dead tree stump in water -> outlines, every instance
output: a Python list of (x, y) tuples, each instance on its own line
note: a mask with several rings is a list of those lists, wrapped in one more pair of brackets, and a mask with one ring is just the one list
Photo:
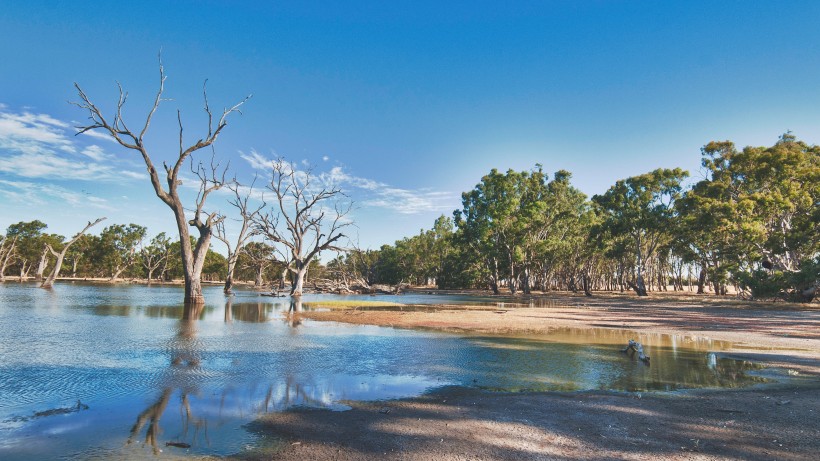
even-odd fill
[(623, 353), (632, 353), (631, 355), (633, 356), (637, 353), (638, 358), (644, 363), (648, 366), (650, 363), (650, 357), (645, 355), (642, 344), (630, 339), (628, 343), (627, 347), (622, 350)]

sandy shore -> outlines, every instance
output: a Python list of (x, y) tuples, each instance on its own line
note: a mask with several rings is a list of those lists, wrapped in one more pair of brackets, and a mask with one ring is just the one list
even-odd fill
[(312, 319), (469, 333), (539, 335), (558, 328), (592, 328), (627, 329), (640, 333), (663, 333), (701, 337), (732, 342), (730, 353), (790, 370), (796, 379), (761, 388), (734, 390), (704, 390), (673, 393), (558, 392), (536, 393), (492, 393), (475, 389), (446, 388), (418, 398), (385, 402), (351, 403), (351, 411), (295, 410), (270, 415), (252, 424), (253, 430), (271, 441), (268, 448), (246, 457), (264, 459), (397, 459), (414, 460), (453, 459), (816, 459), (820, 445), (820, 311), (817, 304), (806, 306), (787, 304), (756, 304), (709, 297), (657, 295), (642, 299), (616, 293), (592, 297), (548, 294), (533, 299), (544, 307), (487, 306), (483, 307), (438, 306), (408, 311), (349, 310), (309, 311), (300, 315)]

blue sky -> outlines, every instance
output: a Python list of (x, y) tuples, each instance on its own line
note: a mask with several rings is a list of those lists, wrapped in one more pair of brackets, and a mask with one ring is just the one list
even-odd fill
[[(174, 158), (177, 140), (176, 109), (181, 111), (188, 141), (204, 134), (201, 89), (206, 78), (211, 106), (220, 109), (253, 94), (240, 116), (232, 117), (215, 149), (240, 180), (249, 181), (261, 159), (283, 157), (333, 177), (357, 204), (353, 214), (361, 247), (376, 247), (430, 227), (436, 217), (460, 206), (460, 193), (470, 189), (492, 168), (523, 170), (542, 163), (546, 171), (570, 170), (575, 185), (589, 195), (603, 192), (618, 179), (663, 167), (684, 167), (698, 178), (699, 148), (711, 140), (731, 139), (739, 145), (770, 145), (787, 129), (811, 144), (820, 140), (820, 2), (628, 2), (624, 1), (456, 2), (76, 2), (0, 1), (0, 214), (0, 229), (22, 220), (42, 219), (52, 232), (70, 236), (90, 220), (108, 215), (106, 224), (134, 222), (148, 226), (150, 233), (174, 232), (170, 211), (153, 194), (140, 158), (99, 137), (74, 136), (73, 126), (83, 121), (86, 114), (66, 101), (77, 100), (72, 84), (77, 81), (109, 115), (114, 110), (117, 80), (130, 94), (124, 117), (135, 127), (144, 118), (158, 85), (157, 55), (160, 49), (168, 78), (164, 101), (146, 139), (157, 163)], [(223, 194), (210, 199), (211, 208), (229, 211)]]

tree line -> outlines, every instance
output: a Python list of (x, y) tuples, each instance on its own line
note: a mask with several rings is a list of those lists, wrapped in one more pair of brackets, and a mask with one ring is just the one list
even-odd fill
[(685, 187), (689, 173), (681, 169), (659, 169), (618, 181), (605, 192), (589, 198), (571, 184), (571, 173), (560, 169), (550, 180), (540, 164), (530, 171), (491, 171), (470, 191), (462, 193), (462, 208), (437, 219), (431, 229), (374, 250), (348, 252), (327, 264), (330, 271), (348, 282), (366, 286), (381, 283), (435, 284), (441, 288), (487, 288), (498, 294), (503, 289), (513, 293), (555, 289), (577, 291), (591, 295), (594, 290), (631, 290), (643, 297), (650, 291), (694, 289), (726, 295), (728, 286), (750, 299), (773, 298), (810, 302), (817, 293), (820, 276), (820, 147), (807, 145), (787, 132), (772, 146), (737, 149), (731, 141), (711, 142), (702, 148), (702, 179)]
[[(331, 225), (320, 222), (327, 210), (316, 213), (313, 207), (341, 192), (335, 188), (311, 187), (311, 171), (297, 173), (293, 164), (274, 162), (273, 179), (267, 188), (274, 192), (276, 207), (249, 206), (252, 186), (241, 192), (237, 182), (229, 184), (242, 228), (235, 242), (227, 238), (222, 215), (216, 222), (214, 234), (225, 246), (228, 256), (205, 250), (201, 270), (204, 280), (224, 281), (227, 293), (234, 279), (250, 281), (260, 287), (269, 283), (283, 290), (287, 282), (301, 293), (309, 271), (313, 280), (338, 291), (370, 290), (376, 285), (436, 285), (441, 288), (488, 288), (495, 293), (567, 290), (591, 294), (597, 290), (632, 290), (641, 297), (652, 291), (695, 289), (725, 295), (729, 286), (753, 299), (777, 297), (810, 302), (816, 294), (820, 269), (820, 206), (820, 148), (801, 142), (787, 132), (772, 147), (747, 147), (739, 151), (731, 142), (711, 142), (702, 148), (703, 179), (684, 187), (688, 173), (680, 169), (659, 169), (618, 181), (604, 193), (589, 198), (571, 184), (571, 173), (560, 169), (550, 180), (540, 164), (530, 171), (491, 171), (471, 190), (462, 194), (462, 207), (449, 216), (440, 216), (429, 229), (373, 251), (338, 246), (345, 210), (338, 210)], [(139, 278), (151, 282), (185, 278), (185, 266), (180, 241), (161, 233), (148, 240), (146, 227), (135, 224), (110, 224), (97, 235), (81, 234), (64, 253), (66, 275), (79, 278)], [(68, 244), (63, 236), (47, 233), (47, 224), (37, 220), (10, 225), (0, 243), (0, 281), (10, 277), (44, 279), (57, 261), (56, 255)], [(336, 251), (338, 256), (323, 265), (316, 258), (323, 251)], [(197, 247), (197, 239), (188, 236), (190, 246)]]
[[(787, 132), (774, 146), (737, 149), (730, 141), (708, 143), (702, 150), (703, 179), (689, 187), (683, 185), (689, 173), (680, 169), (661, 169), (615, 182), (605, 193), (589, 198), (571, 184), (571, 173), (560, 169), (551, 180), (540, 165), (529, 171), (491, 171), (471, 190), (462, 194), (462, 208), (436, 220), (431, 229), (374, 250), (352, 249), (343, 245), (351, 205), (339, 188), (281, 158), (271, 163), (271, 179), (264, 187), (272, 202), (253, 199), (255, 182), (243, 186), (212, 158), (209, 165), (193, 158), (201, 149), (212, 148), (232, 115), (238, 113), (250, 96), (214, 115), (203, 86), (204, 110), (208, 120), (204, 134), (186, 143), (181, 112), (177, 111), (179, 138), (176, 159), (158, 169), (144, 139), (163, 98), (166, 76), (160, 59), (158, 93), (140, 125), (127, 124), (122, 114), (128, 94), (119, 86), (119, 97), (110, 117), (75, 83), (79, 102), (73, 103), (87, 114), (87, 123), (77, 127), (79, 133), (96, 131), (143, 159), (154, 193), (170, 209), (178, 235), (159, 234), (146, 241), (146, 228), (134, 223), (109, 225), (97, 236), (84, 234), (105, 218), (92, 222), (69, 240), (45, 232), (46, 224), (37, 220), (10, 225), (0, 243), (0, 280), (13, 273), (23, 279), (32, 274), (49, 288), (65, 263), (71, 275), (87, 277), (143, 277), (150, 281), (182, 277), (186, 308), (204, 304), (201, 285), (203, 278), (225, 280), (225, 293), (230, 292), (234, 277), (250, 277), (258, 284), (276, 278), (281, 289), (289, 279), (291, 296), (301, 296), (308, 272), (341, 291), (381, 284), (435, 284), (443, 288), (488, 288), (497, 293), (506, 288), (512, 293), (557, 289), (581, 291), (632, 289), (642, 297), (652, 290), (681, 289), (695, 280), (700, 293), (708, 286), (722, 295), (730, 285), (752, 298), (780, 297), (810, 302), (818, 290), (818, 240), (820, 170), (817, 146), (808, 146)], [(239, 235), (231, 241), (225, 231), (226, 214), (206, 209), (207, 198), (223, 187), (233, 192), (234, 219), (241, 223)], [(198, 182), (198, 194), (186, 208), (179, 193), (182, 170), (188, 168)], [(325, 267), (316, 261), (327, 250), (340, 254)], [(226, 246), (227, 256), (210, 251), (214, 237)]]

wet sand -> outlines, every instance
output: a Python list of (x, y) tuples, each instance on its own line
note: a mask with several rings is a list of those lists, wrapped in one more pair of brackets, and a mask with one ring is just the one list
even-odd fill
[(318, 320), (484, 334), (540, 335), (557, 328), (606, 328), (701, 337), (733, 342), (729, 355), (756, 360), (780, 369), (789, 378), (773, 385), (735, 390), (698, 390), (670, 393), (619, 393), (602, 391), (567, 393), (498, 393), (466, 388), (445, 388), (418, 398), (384, 402), (351, 402), (352, 410), (344, 412), (297, 409), (268, 416), (251, 424), (254, 431), (273, 441), (268, 448), (246, 457), (262, 459), (398, 459), (413, 460), (452, 459), (816, 459), (820, 446), (820, 305), (762, 304), (706, 296), (657, 294), (641, 299), (625, 294), (610, 293), (589, 298), (570, 294), (550, 294), (532, 297), (533, 304), (548, 307), (499, 307), (437, 306), (411, 311), (339, 310), (302, 312), (302, 317)]

